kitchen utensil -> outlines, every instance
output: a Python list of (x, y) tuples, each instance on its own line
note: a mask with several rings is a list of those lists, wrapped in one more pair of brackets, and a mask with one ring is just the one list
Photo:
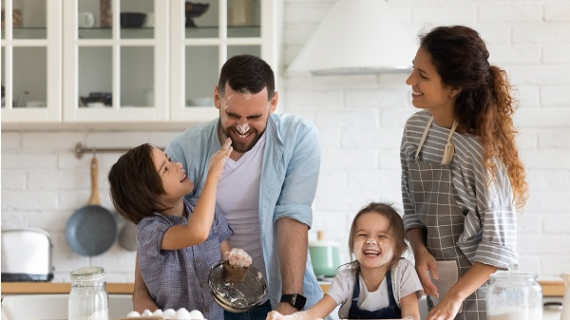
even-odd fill
[(215, 301), (224, 309), (230, 312), (239, 313), (248, 311), (260, 304), (266, 292), (266, 281), (262, 274), (252, 265), (246, 268), (240, 268), (232, 267), (227, 260), (221, 260), (212, 266), (210, 271), (208, 280), (211, 291)]
[(75, 211), (69, 220), (66, 227), (66, 239), (71, 248), (77, 253), (83, 256), (96, 256), (108, 250), (113, 244), (115, 240), (117, 232), (117, 227), (115, 219), (110, 211), (101, 206), (98, 190), (98, 162), (94, 153), (91, 163), (91, 195), (87, 205)]
[(52, 251), (53, 246), (49, 234), (43, 230), (32, 228), (14, 228), (12, 229), (3, 229), (1, 232), (1, 282), (8, 282), (31, 281), (51, 281), (53, 278)]
[(564, 295), (562, 313), (560, 319), (561, 320), (570, 320), (570, 274), (562, 274), (561, 276), (563, 280), (565, 288)]
[(209, 3), (193, 3), (189, 1), (186, 1), (185, 4), (185, 27), (197, 27), (193, 19), (201, 16), (207, 11), (209, 7)]
[(132, 12), (121, 12), (120, 17), (120, 24), (122, 28), (140, 28), (142, 27), (144, 23), (146, 18), (146, 14), (144, 13)]
[(317, 231), (317, 241), (313, 241), (309, 243), (309, 250), (314, 273), (318, 277), (332, 277), (336, 275), (337, 269), (340, 265), (339, 248), (339, 243), (332, 241), (324, 241), (324, 231)]
[(492, 274), (490, 278), (486, 296), (487, 320), (512, 319), (542, 319), (543, 308), (542, 299), (542, 288), (536, 281), (536, 275), (517, 271), (515, 267), (507, 271), (498, 271)]
[(137, 251), (137, 225), (129, 221), (125, 221), (120, 233), (119, 238), (119, 244), (125, 249), (129, 251)]

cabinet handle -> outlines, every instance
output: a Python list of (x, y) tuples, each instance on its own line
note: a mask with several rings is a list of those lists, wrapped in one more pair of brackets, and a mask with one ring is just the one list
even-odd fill
[(549, 311), (561, 311), (562, 309), (562, 303), (560, 302), (545, 302), (543, 305), (543, 309)]

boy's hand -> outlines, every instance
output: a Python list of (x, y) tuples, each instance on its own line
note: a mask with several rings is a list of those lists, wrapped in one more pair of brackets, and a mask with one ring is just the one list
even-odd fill
[(223, 170), (225, 163), (227, 159), (230, 155), (233, 150), (231, 139), (227, 138), (220, 150), (211, 156), (209, 164), (209, 175), (213, 174), (219, 179)]
[(229, 262), (230, 265), (234, 267), (249, 267), (252, 263), (252, 259), (249, 254), (247, 254), (244, 250), (235, 248), (228, 252), (226, 252), (225, 257)]

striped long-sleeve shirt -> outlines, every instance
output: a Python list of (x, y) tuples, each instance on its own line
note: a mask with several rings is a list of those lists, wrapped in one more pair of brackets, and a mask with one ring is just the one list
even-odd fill
[[(483, 148), (479, 137), (455, 132), (452, 138), (452, 142), (455, 147), (455, 153), (449, 167), (451, 171), (453, 185), (456, 191), (455, 195), (458, 206), (469, 212), (465, 215), (464, 230), (457, 242), (463, 253), (472, 263), (479, 262), (492, 265), (501, 268), (506, 268), (512, 264), (516, 264), (518, 260), (518, 254), (516, 250), (516, 215), (511, 184), (505, 167), (499, 159), (493, 159), (497, 165), (497, 170), (492, 180), (490, 171), (483, 162)], [(431, 116), (430, 111), (422, 110), (410, 117), (406, 123), (400, 151), (402, 168), (402, 191), (405, 214), (403, 219), (406, 231), (415, 228), (426, 228), (416, 213), (410, 197), (408, 164), (415, 161), (415, 155), (425, 128)], [(449, 132), (448, 128), (440, 127), (434, 121), (425, 141), (417, 161), (426, 162), (440, 163), (443, 155)]]

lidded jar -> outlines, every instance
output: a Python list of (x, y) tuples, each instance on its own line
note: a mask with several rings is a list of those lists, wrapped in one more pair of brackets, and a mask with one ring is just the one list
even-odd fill
[(68, 320), (108, 320), (108, 296), (106, 290), (106, 283), (101, 279), (106, 275), (103, 267), (87, 267), (74, 270), (70, 273), (71, 279), (71, 290), (69, 295), (68, 308)]
[(486, 299), (487, 313), (487, 320), (542, 320), (542, 288), (536, 281), (537, 275), (533, 274), (516, 271), (516, 267), (506, 271), (498, 271), (491, 275), (488, 286)]

